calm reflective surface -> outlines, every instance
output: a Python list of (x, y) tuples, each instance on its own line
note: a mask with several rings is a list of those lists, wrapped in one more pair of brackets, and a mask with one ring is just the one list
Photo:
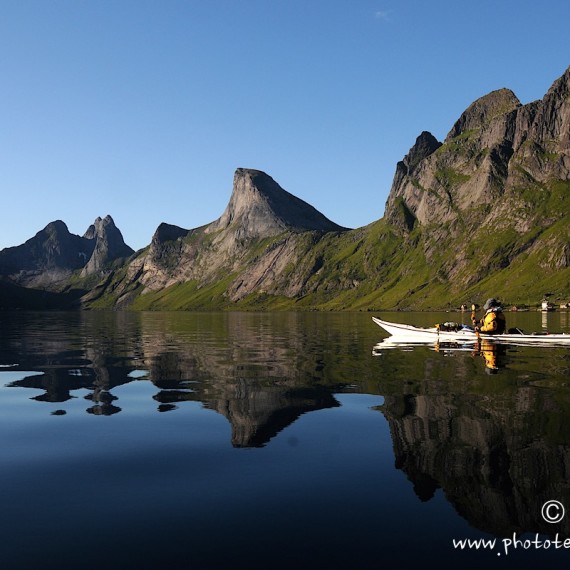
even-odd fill
[[(506, 554), (500, 541), (516, 532), (520, 539), (570, 538), (570, 353), (570, 348), (444, 346), (392, 347), (368, 314), (0, 313), (0, 519), (2, 568), (378, 568), (396, 564), (403, 568), (432, 559), (441, 567), (514, 567), (529, 562), (550, 564), (568, 561), (570, 549), (520, 547)], [(509, 325), (532, 330), (569, 330), (568, 314), (508, 313)], [(384, 314), (384, 318), (420, 325), (469, 317), (458, 314)], [(547, 523), (540, 513), (544, 502), (558, 499), (569, 513), (560, 523)], [(495, 549), (454, 549), (453, 539), (497, 539)]]

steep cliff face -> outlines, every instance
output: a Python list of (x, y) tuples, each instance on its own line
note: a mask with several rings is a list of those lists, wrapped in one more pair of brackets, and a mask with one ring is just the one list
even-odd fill
[[(513, 197), (519, 202), (522, 195), (510, 196), (520, 188), (568, 180), (570, 173), (570, 97), (570, 67), (561, 78), (556, 81), (542, 100), (523, 106), (511, 91), (506, 89), (495, 91), (477, 100), (464, 112), (451, 129), (443, 144), (437, 143), (424, 133), (418, 139), (408, 154), (398, 166), (386, 207), (387, 218), (399, 219), (403, 203), (414, 218), (424, 225), (439, 224), (455, 220), (474, 208), (491, 204), (496, 212), (510, 216)], [(477, 222), (485, 222), (484, 217), (477, 216)], [(529, 224), (523, 223), (521, 229), (526, 230)], [(400, 167), (412, 163), (412, 168)]]
[(514, 111), (521, 105), (511, 90), (502, 89), (491, 93), (474, 102), (456, 122), (443, 143), (436, 143), (434, 138), (429, 147), (430, 152), (422, 151), (424, 136), (420, 136), (405, 158), (403, 163), (414, 161), (414, 168), (407, 171), (397, 170), (386, 207), (386, 215), (389, 219), (398, 220), (403, 205), (420, 224), (443, 223), (456, 219), (460, 212), (477, 205), (490, 203), (497, 196), (499, 188), (503, 186), (508, 172), (508, 163), (512, 155), (512, 141), (516, 119)]
[[(491, 93), (474, 102), (458, 119), (441, 145), (425, 144), (426, 136), (422, 135), (398, 167), (386, 206), (386, 219), (408, 239), (416, 231), (415, 241), (422, 249), (426, 260), (434, 269), (431, 279), (448, 282), (450, 290), (468, 289), (491, 274), (495, 276), (515, 262), (521, 264), (520, 272), (545, 276), (568, 269), (570, 230), (567, 214), (570, 204), (570, 68), (554, 84), (542, 100), (522, 106), (511, 90), (503, 89)], [(522, 286), (507, 275), (499, 287)], [(453, 251), (454, 255), (445, 255), (444, 251)], [(414, 163), (412, 169), (404, 165)]]

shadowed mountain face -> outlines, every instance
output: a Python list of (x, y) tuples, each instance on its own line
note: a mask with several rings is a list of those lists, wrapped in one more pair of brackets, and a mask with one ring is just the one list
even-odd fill
[(67, 281), (75, 271), (81, 270), (81, 274), (85, 276), (104, 271), (110, 264), (118, 259), (130, 256), (134, 251), (124, 243), (123, 238), (110, 216), (106, 216), (104, 219), (98, 218), (82, 237), (70, 233), (65, 223), (59, 220), (51, 223), (22, 245), (5, 249), (0, 252), (0, 275), (8, 278), (12, 284), (28, 287), (52, 287), (56, 288), (67, 285)]
[[(494, 91), (472, 103), (454, 124), (443, 143), (424, 130), (406, 156), (398, 163), (383, 218), (363, 228), (348, 230), (327, 219), (313, 207), (286, 191), (273, 178), (258, 170), (239, 168), (235, 172), (231, 197), (221, 217), (210, 224), (190, 230), (167, 224), (159, 225), (149, 247), (122, 263), (131, 253), (110, 218), (98, 219), (82, 238), (70, 234), (62, 221), (52, 223), (24, 245), (0, 251), (0, 273), (14, 284), (60, 291), (73, 286), (85, 290), (80, 303), (89, 308), (129, 306), (138, 309), (318, 308), (339, 309), (447, 308), (487, 298), (492, 294), (514, 304), (540, 299), (547, 290), (562, 303), (570, 301), (570, 100), (570, 67), (552, 86), (542, 100), (523, 105), (508, 88)], [(10, 291), (10, 299), (22, 293)]]
[(93, 240), (71, 234), (64, 222), (58, 220), (50, 223), (33, 237), (22, 245), (5, 249), (0, 252), (0, 274), (10, 276), (14, 281), (24, 285), (42, 285), (55, 281), (63, 280), (70, 275), (72, 271), (82, 268), (93, 253), (94, 245)]

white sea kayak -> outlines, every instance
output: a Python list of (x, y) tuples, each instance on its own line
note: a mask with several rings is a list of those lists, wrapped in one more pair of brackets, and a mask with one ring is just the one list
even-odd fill
[(465, 342), (475, 342), (482, 339), (486, 339), (498, 342), (517, 344), (521, 343), (530, 344), (566, 344), (570, 345), (570, 333), (529, 333), (520, 332), (515, 334), (509, 333), (492, 335), (481, 333), (477, 334), (471, 327), (460, 325), (454, 330), (445, 330), (441, 327), (420, 328), (411, 325), (389, 322), (373, 317), (373, 321), (392, 336), (391, 340), (396, 340), (409, 343), (425, 343), (442, 341)]

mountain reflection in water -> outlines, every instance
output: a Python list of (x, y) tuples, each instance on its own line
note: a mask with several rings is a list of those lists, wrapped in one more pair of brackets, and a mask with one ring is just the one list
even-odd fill
[[(457, 393), (442, 391), (440, 381), (426, 377), (419, 392), (386, 396), (382, 410), (389, 422), (394, 448), (396, 467), (404, 471), (413, 485), (415, 493), (421, 501), (428, 501), (440, 487), (458, 513), (478, 529), (504, 537), (515, 532), (537, 532), (549, 534), (555, 529), (541, 517), (541, 507), (545, 502), (554, 498), (570, 506), (568, 480), (570, 461), (569, 401), (567, 395), (560, 401), (559, 394), (526, 386), (507, 394), (468, 394), (460, 389)], [(570, 537), (570, 526), (566, 518), (556, 529)]]
[[(48, 313), (39, 317), (31, 314), (19, 315), (18, 337), (10, 340), (9, 325), (4, 321), (7, 343), (3, 344), (4, 360), (19, 362), (12, 370), (34, 368), (43, 372), (12, 382), (10, 387), (31, 388), (44, 391), (31, 399), (43, 402), (63, 403), (75, 397), (73, 393), (81, 390), (89, 392), (84, 398), (92, 404), (85, 409), (89, 414), (112, 415), (122, 411), (120, 399), (112, 393), (115, 388), (141, 379), (150, 381), (158, 390), (152, 398), (158, 402), (158, 412), (174, 411), (183, 402), (196, 401), (226, 417), (232, 426), (232, 444), (237, 447), (256, 447), (265, 445), (269, 440), (304, 413), (339, 405), (332, 394), (333, 389), (341, 390), (342, 386), (321, 385), (324, 366), (319, 354), (305, 354), (300, 344), (305, 340), (297, 335), (280, 337), (281, 343), (267, 333), (267, 325), (263, 316), (248, 326), (236, 314), (218, 315), (218, 330), (211, 330), (212, 315), (196, 315), (178, 329), (176, 320), (153, 314), (142, 317), (138, 314)], [(58, 317), (62, 322), (62, 330), (56, 330)]]
[[(23, 421), (40, 415), (55, 423), (51, 415), (78, 418), (78, 414), (125, 417), (137, 410), (141, 398), (156, 411), (175, 415), (196, 402), (207, 415), (212, 410), (225, 417), (231, 426), (231, 448), (271, 448), (275, 444), (285, 463), (295, 466), (294, 446), (278, 447), (279, 434), (310, 412), (340, 408), (343, 393), (377, 395), (383, 403), (369, 412), (382, 414), (392, 451), (382, 456), (359, 456), (359, 463), (383, 466), (367, 487), (362, 477), (362, 492), (370, 497), (370, 512), (361, 504), (362, 528), (392, 537), (384, 546), (387, 558), (405, 549), (409, 520), (387, 507), (417, 496), (410, 516), (421, 517), (421, 505), (434, 504), (434, 529), (422, 528), (425, 535), (408, 554), (420, 561), (427, 551), (434, 549), (464, 565), (474, 554), (450, 550), (450, 537), (536, 533), (570, 537), (570, 515), (557, 524), (546, 523), (540, 509), (547, 500), (557, 499), (570, 511), (569, 473), (570, 469), (570, 351), (562, 348), (502, 347), (500, 353), (483, 354), (485, 348), (444, 346), (391, 347), (378, 342), (380, 336), (367, 315), (271, 314), (5, 313), (0, 321), (0, 369), (17, 376), (3, 392), (31, 390)], [(374, 556), (361, 548), (362, 563), (352, 567), (370, 567)], [(324, 482), (331, 474), (314, 465), (312, 476)], [(348, 445), (356, 449), (370, 435), (359, 433)], [(375, 499), (384, 504), (385, 513), (379, 518)], [(402, 488), (395, 477), (394, 470), (405, 475)], [(453, 506), (456, 520), (443, 507), (444, 502)], [(342, 456), (336, 458), (343, 469), (351, 469)], [(458, 522), (467, 521), (471, 529)]]
[[(529, 532), (551, 535), (557, 531), (570, 537), (570, 517), (565, 517), (559, 524), (546, 523), (541, 512), (542, 505), (553, 498), (570, 507), (568, 479), (570, 471), (570, 349), (561, 347), (543, 348), (474, 343), (470, 346), (449, 344), (418, 347), (405, 354), (408, 360), (417, 362), (413, 375), (383, 383), (382, 390), (385, 400), (381, 409), (390, 426), (396, 467), (406, 473), (418, 498), (423, 502), (431, 500), (439, 488), (458, 512), (476, 528), (497, 536)], [(375, 353), (392, 356), (391, 350), (382, 352), (382, 342), (375, 346)]]

